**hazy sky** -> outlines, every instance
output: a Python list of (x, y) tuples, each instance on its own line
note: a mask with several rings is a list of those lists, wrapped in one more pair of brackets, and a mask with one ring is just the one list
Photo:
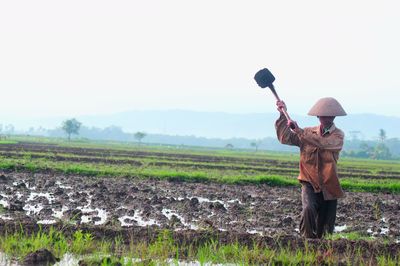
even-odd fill
[(276, 77), (275, 86), (292, 113), (305, 114), (318, 98), (332, 96), (339, 100), (348, 113), (376, 113), (400, 117), (398, 104), (400, 93), (400, 30), (399, 1), (391, 1), (330, 1), (312, 0), (294, 1), (176, 0), (84, 1), (31, 0), (27, 1), (0, 1), (0, 88), (1, 92), (0, 119), (18, 116), (70, 116), (112, 113), (129, 110), (168, 109), (180, 109), (242, 113), (261, 112), (275, 112), (275, 100), (270, 92), (258, 88), (252, 77), (260, 68), (269, 67)]

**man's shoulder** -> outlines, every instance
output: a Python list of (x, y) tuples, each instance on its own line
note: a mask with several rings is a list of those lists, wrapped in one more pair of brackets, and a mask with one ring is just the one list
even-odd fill
[(318, 132), (319, 128), (319, 126), (315, 126), (311, 127), (307, 127), (303, 128), (304, 131), (309, 132)]
[(345, 134), (344, 133), (342, 130), (336, 127), (335, 126), (335, 130), (333, 132), (338, 135), (340, 135), (344, 137)]

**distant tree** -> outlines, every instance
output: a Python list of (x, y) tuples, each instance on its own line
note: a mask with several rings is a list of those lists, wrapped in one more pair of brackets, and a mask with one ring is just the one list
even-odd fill
[(6, 125), (4, 129), (4, 133), (9, 134), (13, 134), (15, 130), (15, 129), (14, 125), (11, 124), (7, 124), (9, 125)]
[(136, 132), (134, 135), (134, 139), (135, 137), (136, 141), (137, 139), (140, 144), (142, 140), (146, 135), (146, 133), (142, 132)]
[(384, 142), (386, 139), (386, 133), (384, 129), (380, 129), (379, 134), (379, 138), (381, 142)]
[(42, 134), (46, 132), (46, 129), (44, 127), (40, 126), (39, 126), (37, 130), (39, 133), (40, 134)]
[(80, 128), (82, 124), (82, 123), (77, 120), (74, 118), (72, 119), (71, 119), (63, 121), (62, 125), (62, 129), (65, 131), (68, 136), (68, 141), (70, 141), (72, 133), (78, 135), (79, 133)]
[(360, 135), (362, 134), (361, 131), (357, 130), (352, 130), (354, 131), (349, 131), (349, 133), (351, 137), (351, 138), (353, 141), (356, 140), (360, 139)]
[(102, 130), (102, 135), (108, 139), (117, 139), (121, 137), (124, 133), (121, 127), (116, 126), (112, 125), (112, 126), (107, 127)]
[(230, 150), (234, 148), (234, 146), (230, 143), (228, 143), (225, 147), (225, 148)]
[(250, 146), (255, 148), (255, 152), (259, 151), (258, 150), (259, 144), (260, 146), (260, 141), (255, 141), (257, 142), (252, 142), (251, 141)]
[(380, 159), (384, 160), (391, 159), (392, 156), (388, 147), (383, 143), (379, 143), (374, 149), (374, 150), (371, 157), (374, 159)]

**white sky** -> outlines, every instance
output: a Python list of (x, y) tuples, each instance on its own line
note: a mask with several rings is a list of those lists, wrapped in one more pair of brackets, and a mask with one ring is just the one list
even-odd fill
[(399, 1), (376, 1), (323, 1), (319, 0), (287, 1), (183, 0), (101, 1), (69, 0), (29, 1), (0, 1), (0, 118), (22, 116), (69, 116), (112, 113), (129, 110), (178, 109), (243, 113), (260, 112), (275, 112), (275, 100), (270, 92), (259, 89), (253, 79), (255, 72), (264, 67), (269, 67), (276, 77), (275, 86), (292, 113), (305, 114), (318, 98), (332, 96), (339, 100), (348, 113), (374, 113), (400, 117), (398, 105), (400, 85), (400, 30)]

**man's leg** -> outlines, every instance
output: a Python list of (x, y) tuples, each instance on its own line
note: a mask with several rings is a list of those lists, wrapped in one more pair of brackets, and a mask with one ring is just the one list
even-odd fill
[(312, 185), (307, 182), (302, 182), (302, 212), (300, 226), (300, 232), (303, 237), (310, 238), (317, 238), (317, 228), (316, 221), (318, 204), (317, 203), (317, 195), (314, 191)]
[(324, 201), (321, 205), (321, 207), (317, 217), (317, 234), (318, 238), (321, 238), (325, 233), (332, 234), (332, 232), (333, 234), (336, 217), (337, 204), (337, 200), (327, 200), (329, 201)]

